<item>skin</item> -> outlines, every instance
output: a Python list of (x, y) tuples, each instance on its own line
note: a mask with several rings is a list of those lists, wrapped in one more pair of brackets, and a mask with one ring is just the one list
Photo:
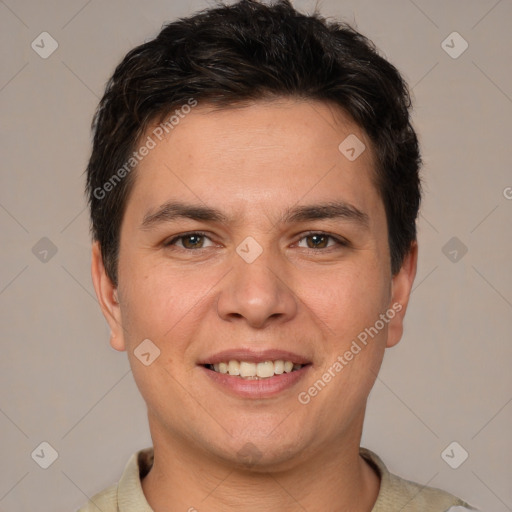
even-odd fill
[[(386, 348), (394, 346), (402, 336), (403, 320), (416, 271), (417, 247), (414, 242), (398, 274), (391, 275), (385, 208), (373, 181), (374, 158), (367, 135), (339, 109), (322, 102), (283, 99), (216, 111), (205, 105), (196, 106), (140, 163), (122, 223), (117, 289), (106, 276), (97, 242), (92, 249), (92, 275), (99, 302), (112, 331), (111, 346), (120, 351), (126, 350), (137, 385), (147, 405), (149, 424), (155, 450), (155, 465), (141, 484), (149, 504), (157, 512), (185, 510), (281, 510), (371, 511), (379, 490), (379, 477), (358, 454), (365, 408)], [(206, 355), (230, 348), (282, 349), (304, 355), (313, 363), (305, 379), (271, 399), (244, 399), (222, 392), (197, 364)], [(308, 389), (346, 351), (357, 336), (397, 303), (403, 308), (307, 405), (299, 403), (297, 394)], [(141, 229), (143, 217), (171, 199), (216, 207), (234, 219), (227, 224), (181, 219)], [(279, 220), (287, 208), (342, 199), (368, 215), (367, 227), (351, 219), (319, 219), (286, 225)], [(368, 148), (352, 163), (338, 150), (339, 144), (350, 134), (355, 134)], [(237, 246), (249, 235), (264, 249), (261, 255), (250, 265), (236, 253)], [(149, 339), (162, 351), (150, 366), (142, 365), (133, 352), (144, 339)], [(180, 239), (166, 248), (164, 244), (179, 235), (200, 230), (208, 237)], [(312, 239), (309, 230), (348, 240), (348, 246), (338, 245), (334, 239)], [(245, 464), (238, 452), (249, 443), (257, 456)]]

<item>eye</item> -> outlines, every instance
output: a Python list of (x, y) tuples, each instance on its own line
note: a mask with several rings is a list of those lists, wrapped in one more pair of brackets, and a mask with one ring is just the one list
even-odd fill
[[(307, 249), (324, 249), (330, 247), (334, 245), (343, 246), (348, 246), (348, 242), (344, 240), (322, 232), (312, 232), (307, 234), (299, 240), (299, 245), (302, 240), (311, 240), (311, 243), (307, 241)], [(329, 239), (334, 241), (334, 243), (327, 246)]]
[[(205, 248), (204, 243), (205, 240), (210, 240), (208, 236), (204, 233), (200, 232), (192, 232), (190, 233), (186, 233), (175, 237), (167, 242), (163, 243), (165, 247), (176, 245), (181, 248), (186, 249), (200, 249)], [(179, 244), (175, 243), (179, 241)]]

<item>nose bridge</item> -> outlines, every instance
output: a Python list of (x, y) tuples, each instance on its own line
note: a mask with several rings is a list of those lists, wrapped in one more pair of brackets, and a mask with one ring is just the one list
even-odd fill
[(262, 242), (263, 246), (252, 237), (247, 237), (239, 245), (233, 255), (233, 269), (225, 286), (221, 291), (217, 305), (219, 316), (225, 320), (243, 319), (253, 327), (264, 327), (271, 319), (284, 321), (291, 318), (296, 312), (297, 308), (296, 299), (285, 279), (286, 273), (284, 269), (284, 265), (275, 249), (270, 246), (269, 236), (265, 238), (266, 242)]

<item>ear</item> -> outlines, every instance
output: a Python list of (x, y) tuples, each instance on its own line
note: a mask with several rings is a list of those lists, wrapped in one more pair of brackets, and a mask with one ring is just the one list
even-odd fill
[(94, 288), (103, 314), (111, 329), (111, 335), (110, 344), (115, 350), (122, 351), (126, 350), (121, 320), (120, 305), (118, 301), (117, 289), (108, 276), (105, 270), (102, 257), (101, 249), (98, 241), (94, 241), (92, 248), (92, 256), (91, 271)]
[(409, 252), (405, 257), (400, 270), (392, 279), (391, 290), (391, 298), (390, 309), (394, 310), (396, 314), (390, 321), (388, 325), (388, 331), (387, 348), (395, 346), (400, 340), (403, 334), (403, 323), (413, 283), (416, 275), (418, 254), (418, 245), (415, 240), (411, 245)]

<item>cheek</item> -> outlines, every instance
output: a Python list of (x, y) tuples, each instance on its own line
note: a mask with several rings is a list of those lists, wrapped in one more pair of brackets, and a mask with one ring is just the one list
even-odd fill
[(305, 303), (315, 316), (319, 318), (326, 327), (330, 337), (334, 337), (341, 343), (345, 343), (365, 328), (371, 326), (387, 308), (390, 290), (389, 284), (377, 266), (367, 266), (363, 269), (355, 265), (333, 268), (320, 272), (299, 276), (301, 301)]
[[(211, 287), (205, 278), (201, 279), (185, 272), (173, 272), (161, 266), (138, 272), (127, 272), (124, 276), (124, 287), (122, 311), (128, 355), (136, 384), (151, 411), (165, 410), (167, 401), (171, 396), (174, 403), (184, 399), (180, 395), (181, 383), (186, 382), (190, 368), (182, 364), (200, 322), (197, 317), (201, 309), (201, 301)], [(144, 342), (147, 346), (143, 352), (140, 348)], [(147, 366), (143, 359), (151, 361)], [(150, 357), (143, 357), (147, 352)]]
[(165, 265), (156, 265), (141, 271), (127, 271), (125, 277), (124, 300), (123, 316), (127, 334), (130, 339), (128, 344), (132, 346), (147, 338), (155, 342), (164, 356), (172, 359), (172, 354), (185, 351), (188, 340), (192, 337), (194, 331), (200, 323), (197, 318), (200, 313), (204, 314), (204, 305), (210, 298), (214, 285), (219, 279), (216, 272), (190, 271), (185, 268), (175, 269)]

